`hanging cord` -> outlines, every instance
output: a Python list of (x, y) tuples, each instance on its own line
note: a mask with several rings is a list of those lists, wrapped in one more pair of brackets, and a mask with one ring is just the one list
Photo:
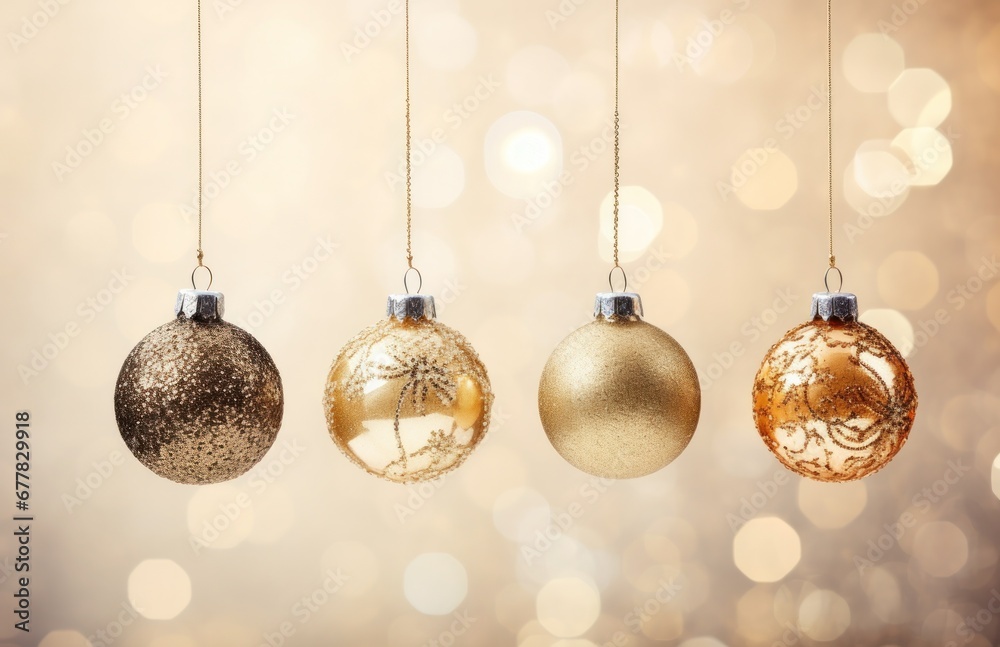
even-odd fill
[(405, 73), (405, 117), (406, 191), (406, 251), (407, 269), (404, 275), (404, 288), (409, 294), (408, 277), (411, 271), (417, 273), (418, 285), (416, 290), (418, 294), (422, 286), (422, 277), (419, 271), (413, 264), (412, 241), (412, 136), (411, 122), (412, 120), (410, 80), (410, 25), (409, 0), (405, 0), (404, 5)]
[(208, 273), (208, 284), (206, 289), (210, 289), (213, 281), (212, 270), (204, 264), (203, 237), (203, 206), (204, 200), (203, 191), (203, 88), (202, 71), (203, 67), (202, 60), (202, 17), (201, 0), (197, 0), (197, 93), (198, 115), (198, 193), (197, 197), (198, 207), (198, 226), (197, 265), (191, 274), (192, 287), (197, 289), (196, 276), (199, 269), (204, 268)]
[(616, 269), (621, 272), (624, 284), (622, 290), (627, 291), (627, 276), (619, 261), (619, 224), (620, 202), (620, 123), (619, 100), (620, 76), (620, 13), (619, 0), (615, 0), (615, 38), (614, 109), (614, 143), (613, 208), (613, 267), (609, 276), (609, 284), (612, 290), (615, 291), (612, 279)]
[(838, 293), (843, 285), (843, 276), (836, 264), (836, 258), (834, 250), (834, 186), (833, 163), (833, 112), (832, 59), (832, 0), (827, 0), (827, 85), (828, 89), (827, 120), (827, 133), (828, 155), (827, 165), (828, 177), (828, 220), (829, 266), (824, 276), (824, 284), (829, 292), (829, 275), (835, 271), (839, 279)]

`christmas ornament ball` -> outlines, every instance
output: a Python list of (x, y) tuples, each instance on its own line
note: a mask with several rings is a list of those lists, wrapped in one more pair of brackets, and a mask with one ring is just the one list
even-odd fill
[(334, 442), (351, 461), (369, 473), (394, 482), (407, 483), (432, 480), (459, 466), (483, 438), (487, 430), (493, 398), (487, 371), (465, 336), (436, 321), (433, 297), (422, 295), (391, 295), (388, 300), (388, 318), (362, 331), (345, 345), (331, 367), (325, 390), (324, 405), (328, 428)]
[(595, 320), (573, 332), (559, 344), (547, 361), (539, 384), (538, 401), (541, 423), (552, 445), (562, 457), (577, 468), (594, 476), (616, 479), (634, 478), (650, 474), (672, 462), (686, 447), (694, 434), (700, 415), (701, 392), (696, 371), (684, 349), (666, 332), (642, 320), (639, 296), (633, 293), (604, 293), (597, 296)]
[(115, 392), (115, 415), (123, 440), (138, 460), (159, 476), (184, 484), (211, 484), (237, 478), (258, 463), (272, 445), (280, 428), (283, 412), (283, 393), (281, 380), (272, 358), (256, 339), (242, 329), (222, 320), (224, 297), (218, 292), (182, 290), (178, 296), (175, 319), (149, 333), (129, 354), (120, 371)]
[(759, 433), (768, 447), (786, 467), (800, 475), (822, 481), (847, 481), (861, 478), (879, 470), (894, 457), (906, 441), (914, 420), (917, 402), (913, 378), (904, 359), (888, 340), (872, 327), (858, 321), (856, 296), (845, 293), (819, 293), (813, 297), (813, 320), (793, 328), (767, 353), (757, 374), (753, 389), (754, 416)]

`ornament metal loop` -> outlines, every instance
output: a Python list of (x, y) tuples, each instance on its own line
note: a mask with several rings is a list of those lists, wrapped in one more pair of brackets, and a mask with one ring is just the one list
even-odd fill
[(204, 290), (210, 290), (214, 279), (213, 273), (209, 267), (205, 265), (198, 265), (193, 269), (191, 276), (191, 281), (193, 289), (198, 290), (196, 282), (196, 276), (199, 269), (205, 269), (208, 273), (208, 284)]
[(840, 269), (835, 266), (830, 266), (827, 270), (824, 276), (824, 285), (827, 292), (831, 292), (830, 291), (828, 280), (831, 272), (834, 271), (836, 272), (839, 279), (839, 283), (836, 291), (838, 294), (841, 290), (843, 285), (843, 275)]
[[(609, 281), (609, 286), (612, 292), (627, 292), (628, 285), (628, 281), (627, 276), (623, 268), (616, 264), (609, 273), (608, 279)], [(621, 290), (617, 290), (615, 289), (613, 281), (615, 270), (620, 270), (623, 281), (623, 285)]]
[(408, 284), (410, 272), (415, 272), (417, 276), (418, 281), (417, 288), (415, 293), (419, 293), (422, 288), (422, 276), (420, 272), (417, 268), (410, 266), (406, 271), (403, 278), (404, 284), (404, 288), (407, 294), (410, 294), (410, 290)]

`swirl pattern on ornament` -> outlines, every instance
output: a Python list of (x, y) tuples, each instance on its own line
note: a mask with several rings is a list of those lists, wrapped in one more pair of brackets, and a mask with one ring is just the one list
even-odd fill
[(458, 332), (436, 321), (390, 318), (365, 329), (345, 346), (331, 368), (324, 399), (328, 428), (338, 447), (354, 462), (371, 474), (397, 482), (414, 482), (434, 479), (461, 464), (486, 433), (493, 396), (485, 368), (469, 342)]
[(790, 469), (801, 475), (823, 481), (845, 481), (857, 479), (878, 471), (895, 456), (905, 442), (914, 421), (917, 399), (912, 376), (902, 356), (877, 330), (863, 323), (815, 320), (794, 328), (769, 350), (756, 376), (753, 392), (755, 421), (760, 434), (771, 451)]

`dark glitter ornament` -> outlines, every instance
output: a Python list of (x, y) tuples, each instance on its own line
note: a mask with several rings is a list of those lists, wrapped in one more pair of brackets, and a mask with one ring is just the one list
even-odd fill
[(258, 463), (272, 445), (280, 428), (283, 412), (283, 392), (280, 376), (270, 355), (254, 337), (242, 329), (222, 320), (223, 296), (219, 293), (183, 289), (178, 296), (176, 319), (152, 331), (130, 352), (119, 374), (115, 395), (116, 420), (122, 437), (137, 459), (159, 476), (184, 484), (211, 484), (237, 478)]

